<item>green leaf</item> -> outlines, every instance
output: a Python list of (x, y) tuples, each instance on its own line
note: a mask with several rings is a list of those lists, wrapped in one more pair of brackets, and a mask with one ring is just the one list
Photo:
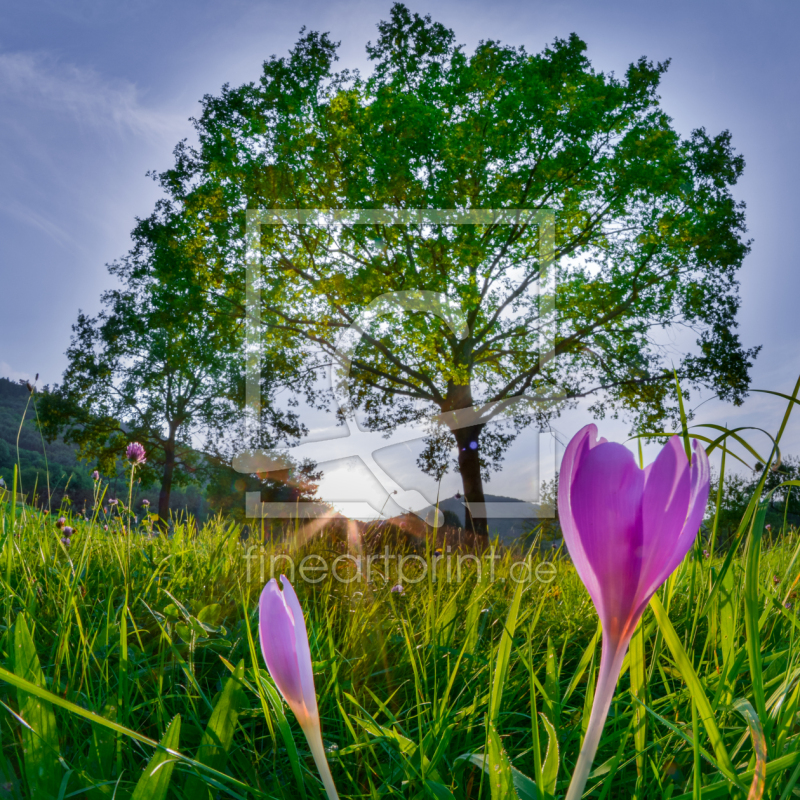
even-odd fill
[[(233, 676), (227, 680), (201, 740), (196, 756), (197, 761), (219, 771), (224, 769), (232, 742), (240, 710), (245, 707), (247, 700), (242, 684), (244, 676), (244, 661), (242, 660), (237, 666)], [(185, 795), (213, 798), (214, 794), (199, 775), (190, 775), (184, 789)]]
[[(63, 773), (60, 761), (59, 739), (54, 710), (49, 702), (18, 688), (17, 699), (20, 715), (28, 727), (23, 726), (22, 732), (24, 767), (32, 800), (48, 800), (58, 796)], [(14, 635), (14, 671), (17, 676), (39, 687), (45, 687), (44, 677), (31, 635), (24, 617), (20, 614), (16, 619)]]
[[(533, 780), (514, 767), (510, 766), (515, 791), (519, 800), (543, 800), (543, 796)], [(457, 757), (456, 761), (465, 760), (485, 771), (489, 769), (486, 757), (482, 752)]]
[(203, 608), (197, 615), (197, 620), (202, 623), (209, 626), (216, 627), (222, 612), (222, 608), (220, 604), (212, 604)]
[(488, 749), (488, 756), (484, 770), (488, 776), (492, 800), (518, 800), (514, 785), (510, 762), (494, 725), (489, 722)]
[(169, 754), (166, 750), (178, 750), (181, 724), (181, 718), (179, 714), (174, 718), (160, 743), (164, 750), (160, 749), (156, 751), (138, 782), (131, 797), (131, 800), (165, 800), (176, 761), (175, 755)]
[(543, 722), (548, 733), (549, 740), (548, 747), (542, 770), (542, 789), (545, 796), (549, 800), (555, 797), (556, 782), (559, 768), (559, 748), (556, 730), (544, 714), (540, 714)]

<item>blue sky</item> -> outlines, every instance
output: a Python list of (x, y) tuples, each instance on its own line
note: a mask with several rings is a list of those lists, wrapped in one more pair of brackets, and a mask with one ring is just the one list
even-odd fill
[[(65, 365), (64, 353), (78, 309), (98, 311), (100, 292), (112, 284), (104, 265), (126, 253), (135, 216), (148, 214), (159, 193), (146, 171), (168, 167), (175, 143), (193, 134), (189, 119), (204, 94), (257, 78), (263, 59), (289, 50), (302, 26), (329, 31), (340, 44), (340, 66), (368, 69), (363, 45), (376, 36), (376, 23), (389, 15), (390, 2), (153, 2), (149, 0), (28, 2), (0, 1), (0, 376), (29, 377), (39, 371), (42, 382), (57, 382)], [(713, 134), (727, 127), (748, 165), (736, 195), (747, 202), (749, 234), (755, 243), (741, 275), (743, 301), (739, 332), (746, 346), (764, 345), (753, 374), (753, 387), (790, 391), (800, 370), (796, 309), (800, 287), (795, 231), (800, 207), (795, 189), (800, 172), (797, 142), (800, 85), (795, 42), (800, 6), (789, 2), (552, 2), (409, 2), (410, 7), (448, 25), (469, 49), (484, 37), (536, 50), (574, 31), (586, 41), (594, 68), (621, 73), (638, 56), (673, 60), (660, 90), (663, 104), (681, 134), (703, 125)], [(740, 410), (710, 400), (697, 411), (699, 421), (777, 428), (783, 409), (779, 401), (754, 394)], [(523, 437), (509, 454), (506, 471), (487, 487), (492, 492), (531, 498), (537, 476), (530, 466), (535, 440)], [(381, 489), (369, 485), (369, 476), (344, 462), (326, 469), (326, 496), (367, 495), (380, 505)], [(589, 420), (585, 412), (576, 410), (555, 424), (564, 439)], [(800, 454), (800, 423), (786, 431), (787, 451)], [(403, 482), (417, 483), (412, 460), (397, 458)], [(622, 423), (605, 423), (602, 432), (622, 438), (627, 429)], [(444, 492), (454, 492), (459, 483), (454, 475), (445, 481)], [(330, 443), (331, 455), (343, 453)]]

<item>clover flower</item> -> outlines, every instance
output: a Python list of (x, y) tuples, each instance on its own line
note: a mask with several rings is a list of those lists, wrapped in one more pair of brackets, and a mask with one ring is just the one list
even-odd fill
[(126, 449), (126, 457), (134, 465), (144, 464), (146, 460), (146, 453), (143, 445), (137, 442), (131, 442)]

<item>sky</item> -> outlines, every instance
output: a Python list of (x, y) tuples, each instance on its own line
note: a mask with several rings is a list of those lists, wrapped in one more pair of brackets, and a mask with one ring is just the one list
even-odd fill
[[(376, 38), (376, 22), (389, 16), (391, 2), (285, 2), (108, 0), (0, 1), (0, 377), (29, 378), (39, 372), (41, 383), (58, 383), (66, 364), (65, 352), (78, 310), (97, 313), (102, 292), (114, 285), (105, 265), (125, 254), (136, 218), (148, 215), (160, 194), (148, 171), (169, 167), (174, 145), (194, 135), (190, 119), (203, 95), (258, 78), (262, 62), (272, 54), (283, 55), (294, 44), (302, 27), (329, 32), (340, 44), (338, 66), (368, 70), (364, 44)], [(672, 63), (661, 85), (662, 104), (683, 136), (702, 125), (712, 134), (728, 128), (747, 165), (734, 195), (745, 202), (752, 249), (740, 274), (742, 302), (739, 333), (745, 346), (764, 346), (752, 372), (752, 387), (790, 393), (800, 372), (800, 349), (795, 331), (800, 284), (795, 237), (798, 215), (800, 85), (795, 41), (800, 15), (798, 3), (742, 0), (694, 2), (492, 0), (488, 2), (408, 2), (410, 9), (450, 26), (469, 51), (484, 37), (538, 51), (556, 38), (575, 32), (589, 45), (587, 54), (596, 69), (619, 74), (641, 56)], [(346, 501), (388, 511), (419, 507), (434, 498), (439, 487), (420, 476), (413, 463), (419, 448), (404, 431), (387, 441), (342, 436), (329, 418), (308, 418), (319, 455), (338, 460), (325, 464), (321, 495), (355, 516), (367, 516), (368, 508), (341, 505)], [(507, 454), (505, 469), (486, 486), (493, 493), (535, 501), (539, 480), (552, 470), (552, 457), (538, 459), (538, 435), (533, 431), (520, 438)], [(753, 393), (739, 409), (704, 396), (692, 396), (696, 424), (750, 425), (776, 431), (786, 406), (778, 397)], [(591, 417), (580, 408), (554, 422), (559, 449)], [(378, 479), (354, 459), (383, 447), (377, 459), (389, 474)], [(790, 423), (783, 440), (785, 452), (800, 454), (800, 416)], [(627, 424), (607, 420), (600, 423), (602, 435), (621, 440), (628, 434)], [(446, 497), (459, 489), (458, 475), (444, 478), (440, 492)], [(763, 448), (767, 437), (753, 432), (753, 442)]]

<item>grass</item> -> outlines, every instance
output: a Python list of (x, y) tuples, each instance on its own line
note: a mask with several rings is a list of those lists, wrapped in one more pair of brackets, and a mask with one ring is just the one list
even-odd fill
[[(97, 520), (70, 522), (76, 530), (67, 548), (51, 516), (10, 502), (0, 503), (0, 797), (15, 798), (324, 798), (324, 793), (302, 735), (267, 674), (258, 647), (255, 602), (275, 556), (335, 558), (365, 546), (365, 540), (328, 530), (307, 540), (297, 532), (255, 548), (240, 541), (240, 528), (217, 518), (198, 531), (193, 524), (177, 524), (174, 537), (124, 536), (121, 524), (105, 527)], [(369, 581), (293, 581), (307, 616), (325, 742), (335, 781), (343, 798), (527, 798), (564, 796), (585, 728), (599, 659), (599, 631), (595, 610), (567, 558), (558, 557), (538, 574), (553, 581), (521, 581), (520, 554), (492, 550), (479, 576), (475, 559), (463, 561), (459, 580), (455, 550), (436, 558), (429, 543), (369, 538), (367, 546), (420, 555), (407, 564), (403, 593), (390, 591), (398, 583), (397, 562), (374, 562)], [(586, 792), (593, 798), (715, 797), (790, 798), (800, 786), (800, 659), (797, 585), (800, 580), (800, 534), (792, 528), (762, 542), (765, 505), (756, 494), (744, 517), (735, 548), (706, 558), (700, 541), (647, 609), (627, 659)], [(528, 557), (534, 573), (539, 556)]]

